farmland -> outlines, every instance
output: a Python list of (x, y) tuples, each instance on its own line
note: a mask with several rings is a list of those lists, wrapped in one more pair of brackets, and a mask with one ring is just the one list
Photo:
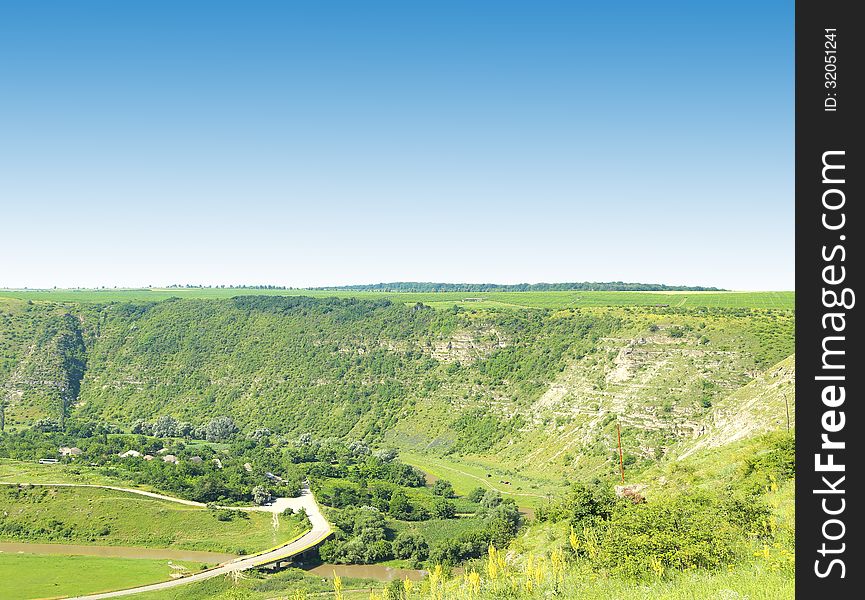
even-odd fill
[(49, 302), (93, 303), (112, 302), (155, 301), (173, 298), (210, 299), (229, 298), (244, 295), (258, 295), (357, 298), (373, 300), (387, 299), (397, 303), (412, 304), (422, 302), (437, 308), (449, 308), (455, 305), (479, 308), (573, 308), (595, 306), (656, 306), (661, 305), (684, 308), (707, 307), (732, 308), (793, 309), (795, 293), (782, 291), (738, 292), (653, 292), (599, 291), (485, 292), (421, 292), (415, 293), (332, 291), (293, 289), (289, 290), (245, 288), (143, 288), (136, 289), (74, 290), (0, 290), (0, 297)]

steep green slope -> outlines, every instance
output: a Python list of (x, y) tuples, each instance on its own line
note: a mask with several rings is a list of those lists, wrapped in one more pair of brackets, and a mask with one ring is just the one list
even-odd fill
[[(480, 404), (457, 392), (424, 399), (416, 408), (419, 418), (401, 421), (387, 439), (406, 448), (424, 448), (434, 454), (459, 452), (461, 462), (492, 471), (498, 476), (575, 477), (611, 475), (618, 472), (617, 425), (621, 428), (626, 467), (633, 471), (665, 457), (687, 451), (696, 439), (714, 443), (781, 427), (785, 417), (784, 390), (792, 407), (792, 360), (776, 365), (792, 353), (792, 314), (714, 310), (686, 311), (632, 309), (604, 310), (620, 318), (620, 325), (613, 334), (598, 340), (593, 352), (567, 363), (530, 403), (516, 402), (501, 396)], [(447, 416), (474, 410), (470, 423)], [(775, 383), (783, 381), (785, 385), (761, 389), (767, 378)], [(519, 427), (492, 426), (493, 418), (499, 423), (519, 423)], [(471, 445), (464, 444), (460, 435), (470, 433)], [(510, 470), (494, 471), (496, 465), (509, 465)]]
[(86, 350), (79, 319), (60, 305), (48, 305), (11, 301), (0, 304), (0, 390), (0, 431), (5, 427), (7, 407), (14, 408), (14, 412), (29, 420), (51, 416), (63, 423), (79, 393), (86, 366)]
[[(297, 297), (242, 297), (228, 300), (169, 300), (158, 303), (93, 305), (44, 305), (38, 313), (68, 310), (75, 318), (60, 317), (63, 322), (80, 322), (80, 337), (86, 344), (87, 372), (75, 401), (75, 415), (124, 423), (168, 413), (197, 424), (217, 414), (228, 414), (247, 427), (266, 426), (275, 430), (361, 437), (386, 430), (419, 398), (435, 393), (443, 381), (474, 381), (485, 390), (500, 389), (516, 400), (535, 396), (568, 357), (591, 351), (595, 340), (614, 329), (617, 319), (605, 315), (575, 314), (561, 320), (544, 311), (471, 312), (462, 310), (436, 311), (421, 305), (409, 307), (384, 300), (316, 299)], [(13, 320), (29, 327), (10, 359), (15, 369), (6, 369), (4, 385), (24, 398), (38, 390), (42, 381), (15, 375), (28, 365), (28, 354), (48, 344), (41, 325), (29, 323), (27, 310)], [(12, 394), (7, 411), (11, 423), (32, 423), (32, 414)], [(60, 409), (46, 401), (38, 403), (39, 413), (61, 418)]]
[(9, 427), (27, 426), (39, 417), (89, 419), (130, 426), (135, 420), (170, 415), (199, 426), (216, 415), (230, 415), (248, 432), (261, 427), (289, 435), (307, 433), (389, 443), (409, 450), (445, 453), (482, 467), (505, 463), (532, 477), (599, 475), (615, 472), (616, 424), (621, 426), (628, 468), (688, 450), (688, 440), (704, 439), (694, 448), (751, 432), (733, 423), (741, 405), (771, 407), (777, 426), (777, 402), (754, 401), (754, 389), (763, 373), (792, 354), (792, 311), (739, 308), (593, 307), (574, 309), (451, 308), (446, 310), (374, 300), (288, 296), (242, 296), (229, 299), (175, 299), (146, 303), (72, 304), (1, 302), (0, 338), (5, 355), (0, 372)]

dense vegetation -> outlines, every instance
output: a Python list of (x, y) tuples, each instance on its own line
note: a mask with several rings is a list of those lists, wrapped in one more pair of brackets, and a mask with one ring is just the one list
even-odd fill
[[(64, 306), (29, 303), (3, 313), (7, 353), (3, 365), (7, 426), (30, 423), (37, 416), (62, 421), (69, 412), (122, 425), (167, 414), (198, 427), (214, 416), (226, 413), (248, 429), (263, 427), (284, 433), (374, 437), (389, 428), (416, 400), (435, 393), (447, 381), (476, 382), (486, 388), (496, 388), (523, 399), (535, 395), (567, 359), (590, 351), (595, 340), (615, 328), (615, 318), (580, 313), (557, 319), (543, 310), (480, 314), (460, 310), (438, 311), (419, 304), (410, 307), (381, 300), (263, 296), (246, 296), (220, 301), (174, 300), (153, 303)], [(76, 338), (84, 343), (67, 351), (67, 335), (55, 323), (75, 324)], [(453, 349), (455, 342), (469, 347)]]
[(284, 469), (292, 463), (278, 448), (270, 447), (265, 440), (235, 439), (228, 444), (190, 443), (181, 439), (162, 439), (140, 434), (116, 434), (70, 422), (65, 431), (42, 431), (38, 429), (0, 436), (0, 457), (31, 462), (41, 459), (58, 457), (58, 448), (77, 448), (81, 453), (61, 459), (81, 469), (96, 469), (105, 476), (151, 487), (187, 499), (205, 503), (211, 502), (249, 504), (257, 501), (255, 488), (263, 488), (268, 496), (297, 496), (304, 475)]
[[(759, 437), (665, 467), (664, 472), (676, 489), (663, 494), (664, 485), (653, 483), (654, 492), (645, 502), (619, 498), (601, 481), (575, 485), (569, 493), (548, 503), (537, 521), (509, 545), (507, 551), (488, 546), (478, 559), (470, 559), (459, 574), (434, 565), (423, 582), (392, 581), (375, 591), (356, 596), (376, 600), (490, 600), (506, 598), (524, 600), (555, 597), (600, 600), (611, 598), (667, 598), (673, 600), (746, 597), (758, 600), (793, 597), (792, 436), (778, 433)], [(290, 570), (275, 576), (254, 575), (241, 582), (219, 581), (148, 596), (148, 600), (261, 600), (278, 596), (301, 600), (321, 596), (298, 572)], [(425, 551), (424, 545), (410, 535), (392, 541), (392, 550), (407, 554)], [(331, 581), (329, 598), (349, 598), (351, 589), (374, 587), (341, 580)], [(381, 517), (370, 510), (361, 516), (353, 514), (345, 529), (370, 524), (373, 536)], [(693, 489), (684, 489), (682, 477), (687, 476)], [(748, 504), (740, 505), (735, 496), (748, 497)], [(732, 476), (715, 468), (732, 469)]]
[[(395, 559), (406, 559), (412, 566), (431, 565), (457, 565), (466, 560), (481, 557), (490, 546), (503, 548), (514, 538), (522, 524), (523, 518), (513, 500), (504, 500), (496, 493), (492, 499), (475, 504), (473, 513), (458, 517), (453, 510), (435, 514), (425, 514), (419, 518), (416, 514), (402, 512), (409, 503), (406, 494), (396, 491), (383, 507), (361, 503), (329, 513), (336, 529), (336, 535), (322, 545), (319, 552), (323, 561), (337, 563), (365, 564)], [(408, 528), (399, 520), (424, 521), (431, 518), (430, 527)], [(440, 499), (434, 506), (454, 506), (449, 501)], [(436, 530), (447, 530), (448, 536), (435, 535)], [(441, 527), (449, 519), (453, 526)]]
[(442, 493), (429, 493), (426, 501), (409, 501), (403, 490), (425, 488), (423, 472), (399, 461), (395, 450), (372, 451), (365, 443), (315, 439), (308, 434), (290, 440), (260, 429), (244, 437), (227, 417), (214, 418), (198, 433), (208, 441), (168, 437), (179, 432), (177, 427), (165, 427), (171, 418), (159, 417), (154, 424), (138, 422), (133, 426), (134, 433), (119, 433), (114, 429), (88, 422), (70, 421), (61, 430), (53, 422), (39, 421), (29, 430), (0, 435), (0, 457), (29, 462), (60, 456), (63, 463), (79, 471), (93, 471), (112, 479), (145, 485), (187, 499), (204, 503), (262, 504), (275, 497), (297, 496), (305, 481), (310, 481), (324, 504), (337, 508), (371, 505), (391, 510), (392, 516), (404, 520), (424, 520), (433, 517), (453, 517), (454, 505)]

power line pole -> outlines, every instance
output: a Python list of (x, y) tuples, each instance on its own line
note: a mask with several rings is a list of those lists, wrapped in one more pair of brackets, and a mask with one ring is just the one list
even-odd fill
[(622, 484), (625, 483), (622, 448), (621, 441), (621, 430), (620, 425), (617, 421), (618, 448), (619, 452), (620, 464), (620, 468)]

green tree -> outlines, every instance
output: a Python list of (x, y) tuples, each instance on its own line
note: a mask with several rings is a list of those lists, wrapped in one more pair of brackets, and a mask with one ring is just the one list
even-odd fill
[(205, 436), (207, 441), (216, 442), (226, 441), (235, 435), (240, 430), (230, 416), (218, 416), (209, 421), (206, 427)]
[(152, 427), (152, 434), (156, 437), (164, 438), (177, 436), (178, 430), (178, 422), (173, 416), (163, 415), (156, 419)]
[(441, 496), (445, 498), (451, 498), (455, 497), (455, 495), (452, 484), (448, 481), (443, 479), (438, 479), (434, 484), (432, 489), (432, 493), (436, 495)]
[(272, 495), (270, 491), (263, 486), (259, 486), (254, 487), (252, 491), (253, 499), (254, 503), (258, 505), (264, 505), (268, 503), (272, 500)]

